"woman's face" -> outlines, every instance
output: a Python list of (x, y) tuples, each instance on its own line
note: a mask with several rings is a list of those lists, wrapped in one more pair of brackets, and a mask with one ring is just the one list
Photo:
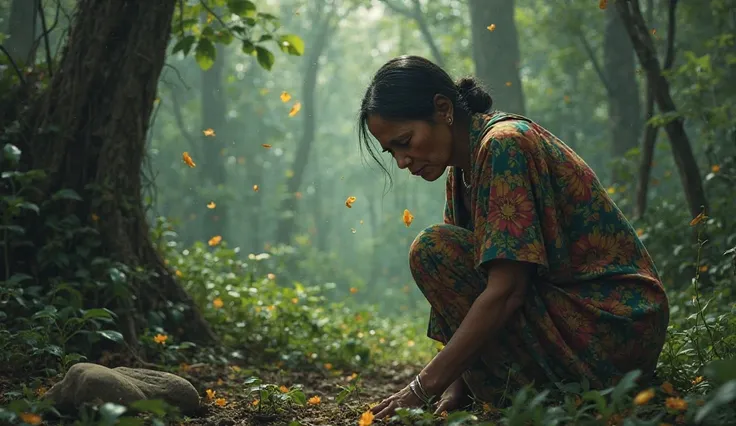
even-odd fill
[(395, 159), (400, 169), (408, 169), (413, 175), (420, 176), (427, 181), (433, 181), (441, 177), (446, 169), (450, 164), (453, 152), (453, 139), (451, 129), (447, 117), (452, 117), (451, 113), (436, 112), (433, 124), (426, 121), (389, 121), (377, 115), (369, 115), (367, 122), (368, 128), (371, 133), (379, 142), (385, 152), (389, 152)]

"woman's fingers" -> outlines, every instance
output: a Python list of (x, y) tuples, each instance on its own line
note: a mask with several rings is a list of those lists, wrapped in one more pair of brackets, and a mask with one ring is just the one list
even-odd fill
[(434, 412), (435, 415), (438, 415), (444, 411), (448, 411), (449, 401), (445, 399), (441, 399), (437, 404), (436, 409)]
[(380, 419), (386, 416), (393, 414), (398, 407), (398, 404), (394, 401), (390, 401), (388, 405), (382, 410), (375, 415), (375, 419)]
[(371, 412), (375, 415), (388, 406), (392, 399), (388, 398), (387, 398), (375, 406), (371, 409)]

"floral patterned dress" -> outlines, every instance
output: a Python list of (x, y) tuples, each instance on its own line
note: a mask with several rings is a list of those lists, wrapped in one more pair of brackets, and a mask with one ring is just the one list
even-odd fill
[(470, 123), (471, 175), (466, 194), (470, 209), (466, 209), (462, 193), (464, 187), (459, 170), (450, 167), (447, 180), (444, 223), (427, 228), (418, 235), (411, 247), (410, 266), (415, 280), (431, 305), (428, 336), (446, 344), (477, 297), (486, 287), (487, 275), (480, 266), (493, 259), (508, 259), (536, 264), (537, 274), (528, 289), (524, 305), (508, 322), (496, 340), (489, 343), (478, 361), (462, 376), (476, 397), (490, 402), (509, 387), (534, 382), (557, 383), (586, 380), (594, 387), (610, 386), (630, 370), (641, 369), (645, 376), (653, 372), (664, 342), (669, 318), (668, 299), (652, 261), (636, 232), (611, 199), (589, 166), (563, 142), (542, 127), (525, 117), (500, 112), (475, 114)]

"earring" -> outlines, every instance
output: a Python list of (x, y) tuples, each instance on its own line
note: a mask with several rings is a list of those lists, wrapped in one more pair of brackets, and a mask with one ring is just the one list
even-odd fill
[(452, 125), (453, 123), (453, 119), (450, 115), (447, 119), (447, 121), (448, 125)]

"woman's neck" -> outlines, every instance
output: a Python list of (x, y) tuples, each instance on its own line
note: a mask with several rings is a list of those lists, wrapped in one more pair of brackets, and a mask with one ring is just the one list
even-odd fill
[(465, 117), (456, 122), (452, 129), (453, 147), (452, 152), (451, 165), (465, 170), (469, 170), (471, 165), (470, 141), (469, 124), (470, 126), (471, 117)]

